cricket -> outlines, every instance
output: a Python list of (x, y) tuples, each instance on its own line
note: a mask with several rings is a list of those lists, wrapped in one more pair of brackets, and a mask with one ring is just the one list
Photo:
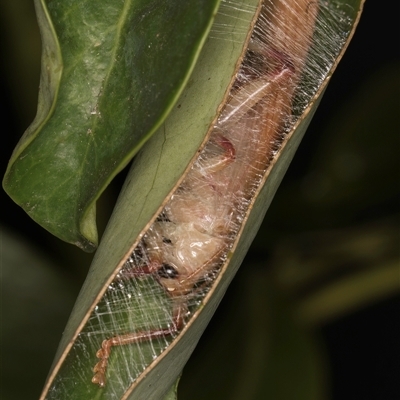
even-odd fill
[[(192, 86), (188, 84), (170, 115), (151, 140), (156, 139), (138, 155), (136, 166), (129, 178), (110, 224), (129, 236), (122, 238), (111, 229), (110, 237), (104, 234), (105, 244), (96, 255), (106, 273), (95, 262), (81, 293), (85, 301), (84, 307), (78, 299), (76, 308), (79, 318), (66, 327), (65, 341), (40, 399), (82, 398), (142, 398), (144, 391), (155, 398), (168, 389), (169, 381), (147, 386), (147, 378), (157, 379), (165, 373), (173, 377), (178, 375), (239, 264), (246, 249), (239, 246), (252, 239), (245, 232), (255, 220), (256, 211), (262, 209), (261, 200), (272, 186), (270, 198), (278, 185), (277, 173), (286, 156), (289, 160), (298, 144), (317, 101), (350, 37), (357, 16), (345, 0), (264, 0), (242, 3), (237, 0), (222, 0), (212, 26), (193, 74)], [(179, 166), (165, 171), (181, 144), (186, 143)], [(208, 96), (215, 85), (219, 86), (210, 102)], [(130, 206), (138, 215), (127, 213), (125, 208)], [(163, 371), (163, 361), (171, 366), (171, 370)], [(190, 116), (199, 109), (195, 124)], [(138, 195), (143, 182), (150, 185)], [(168, 183), (160, 181), (168, 175)], [(223, 66), (216, 65), (215, 56)]]
[(92, 383), (104, 387), (107, 381), (107, 368), (112, 349), (118, 346), (125, 346), (179, 333), (188, 321), (189, 299), (205, 292), (212, 284), (234, 241), (250, 202), (259, 185), (264, 172), (275, 155), (292, 123), (292, 105), (296, 90), (302, 75), (313, 36), (319, 7), (318, 2), (307, 0), (265, 0), (262, 6), (244, 57), (232, 85), (227, 101), (210, 133), (207, 141), (193, 165), (156, 220), (144, 236), (131, 258), (137, 262), (131, 263), (120, 272), (120, 280), (140, 279), (147, 275), (152, 275), (173, 301), (173, 323), (165, 327), (151, 327), (146, 331), (131, 332), (105, 339), (96, 355), (98, 362), (94, 365)]

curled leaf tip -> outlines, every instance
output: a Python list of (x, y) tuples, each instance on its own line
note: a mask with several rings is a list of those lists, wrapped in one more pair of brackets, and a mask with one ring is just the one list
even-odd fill
[(187, 81), (209, 30), (218, 5), (219, 0), (196, 0), (191, 2), (139, 1), (91, 1), (81, 4), (71, 1), (35, 0), (36, 11), (42, 39), (42, 72), (37, 116), (18, 144), (10, 161), (4, 182), (5, 192), (37, 222), (54, 235), (87, 251), (91, 251), (97, 246), (97, 234), (94, 213), (96, 201), (112, 179), (129, 161), (162, 123), (176, 101)]

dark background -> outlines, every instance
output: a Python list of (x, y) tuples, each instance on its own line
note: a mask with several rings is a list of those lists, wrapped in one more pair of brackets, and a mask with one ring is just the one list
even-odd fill
[[(362, 231), (374, 225), (396, 227), (382, 232), (390, 232), (395, 243), (399, 244), (399, 153), (399, 31), (398, 26), (399, 6), (397, 1), (367, 0), (364, 12), (354, 38), (332, 79), (321, 104), (269, 211), (262, 228), (245, 262), (199, 346), (198, 354), (207, 352), (207, 340), (223, 327), (225, 316), (231, 314), (229, 307), (241, 293), (241, 283), (246, 280), (247, 270), (260, 268), (260, 263), (274, 265), (276, 254), (274, 249), (288, 237), (301, 254), (312, 251), (313, 245), (302, 243), (303, 234), (336, 231), (344, 237), (355, 230)], [(58, 289), (49, 287), (47, 281), (36, 290), (31, 311), (25, 313), (17, 307), (26, 307), (20, 298), (25, 286), (19, 283), (29, 278), (30, 274), (16, 270), (13, 280), (2, 279), (2, 387), (4, 398), (37, 398), (48, 371), (66, 319), (87, 272), (92, 257), (54, 238), (35, 223), (1, 191), (2, 254), (7, 243), (6, 236), (12, 235), (17, 242), (26, 243), (27, 259), (32, 254), (45, 253), (50, 263), (58, 266), (57, 276), (62, 278), (63, 305), (56, 302)], [(322, 323), (317, 328), (329, 367), (328, 384), (332, 399), (400, 399), (399, 375), (400, 371), (399, 319), (400, 301), (398, 294), (389, 293), (362, 304), (357, 308)], [(1, 171), (5, 171), (12, 149), (35, 115), (40, 66), (40, 41), (31, 0), (3, 0), (0, 5), (0, 76), (2, 136), (1, 155)], [(316, 171), (329, 171), (326, 161), (329, 156), (343, 148), (350, 148), (364, 157), (365, 164), (361, 172), (350, 180), (327, 180), (338, 183), (327, 190)], [(99, 230), (103, 231), (123, 179), (123, 172), (107, 190), (99, 203)], [(346, 143), (345, 130), (335, 131), (334, 126), (352, 126), (357, 123), (365, 131), (352, 135)], [(399, 262), (399, 249), (397, 244), (386, 257)], [(344, 268), (340, 273), (326, 277), (328, 282), (347, 275)], [(37, 352), (24, 353), (25, 349), (34, 347), (37, 342), (41, 343)], [(364, 123), (351, 120), (354, 115), (365, 117)], [(311, 199), (306, 194), (308, 189), (320, 195)], [(354, 169), (351, 163), (343, 168), (344, 174)], [(25, 317), (25, 324), (12, 314)]]

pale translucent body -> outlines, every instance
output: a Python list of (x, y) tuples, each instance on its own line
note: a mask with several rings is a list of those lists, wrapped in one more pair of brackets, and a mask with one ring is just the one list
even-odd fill
[(207, 143), (185, 178), (167, 203), (163, 211), (144, 236), (142, 244), (145, 254), (146, 266), (123, 272), (133, 279), (144, 274), (153, 274), (174, 301), (173, 322), (169, 327), (152, 329), (120, 335), (104, 341), (97, 355), (100, 360), (94, 368), (93, 382), (104, 387), (107, 364), (112, 346), (124, 345), (154, 339), (179, 332), (186, 322), (187, 301), (207, 277), (217, 271), (226, 259), (227, 254), (234, 241), (250, 202), (274, 153), (279, 146), (286, 126), (290, 126), (292, 102), (295, 90), (298, 84), (312, 37), (318, 7), (318, 3), (307, 0), (288, 1), (282, 0), (266, 0), (258, 24), (255, 34), (250, 42), (249, 49), (232, 89), (228, 100), (211, 133)]

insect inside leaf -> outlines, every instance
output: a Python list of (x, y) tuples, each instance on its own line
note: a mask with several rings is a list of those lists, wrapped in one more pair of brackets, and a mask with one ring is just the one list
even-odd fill
[(147, 330), (131, 332), (105, 339), (96, 355), (99, 360), (95, 366), (92, 382), (102, 387), (106, 384), (107, 366), (113, 348), (156, 339), (170, 335), (175, 337), (190, 318), (191, 300), (204, 296), (227, 257), (227, 253), (232, 246), (250, 202), (272, 157), (282, 141), (285, 133), (293, 123), (292, 108), (295, 92), (303, 71), (315, 28), (318, 6), (315, 2), (297, 0), (293, 2), (277, 1), (266, 1), (262, 9), (245, 57), (234, 82), (227, 102), (203, 149), (185, 178), (170, 199), (157, 219), (146, 233), (132, 258), (133, 262), (126, 265), (119, 275), (122, 280), (135, 280), (147, 275), (152, 275), (173, 300), (172, 320), (167, 327), (151, 327)]
[(350, 23), (341, 12), (316, 1), (304, 0), (264, 0), (242, 61), (234, 77), (224, 105), (199, 153), (160, 213), (135, 247), (86, 324), (73, 347), (81, 347), (93, 362), (90, 378), (94, 384), (120, 394), (125, 393), (179, 336), (190, 323), (224, 267), (228, 264), (230, 251), (234, 248), (244, 221), (261, 186), (266, 172), (273, 163), (283, 143), (327, 75), (349, 31)]

